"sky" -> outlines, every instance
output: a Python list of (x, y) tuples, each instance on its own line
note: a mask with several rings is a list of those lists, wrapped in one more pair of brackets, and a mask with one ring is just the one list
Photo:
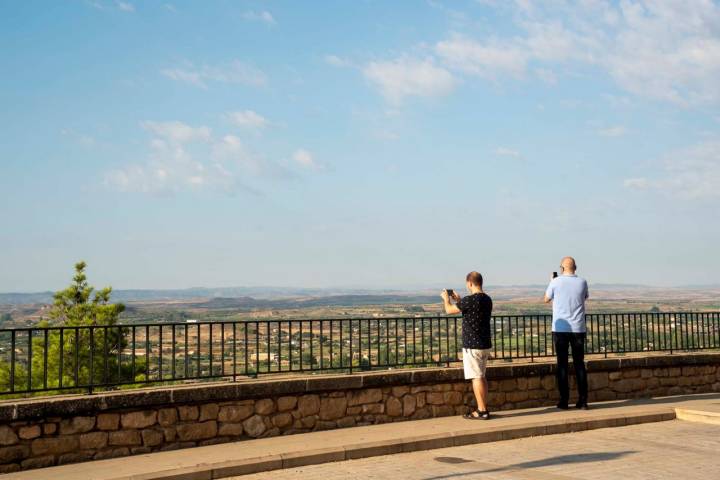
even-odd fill
[(0, 3), (0, 292), (57, 290), (69, 283), (75, 261), (86, 260), (91, 284), (121, 288), (167, 288), (245, 286), (411, 288), (433, 285), (461, 288), (467, 271), (480, 270), (489, 286), (545, 283), (563, 255), (573, 255), (589, 282), (669, 286), (720, 284), (720, 2), (708, 0), (538, 1), (463, 0), (369, 1), (246, 1), (30, 0)]

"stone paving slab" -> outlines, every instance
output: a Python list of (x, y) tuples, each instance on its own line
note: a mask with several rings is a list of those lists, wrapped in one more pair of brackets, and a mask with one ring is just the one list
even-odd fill
[(31, 470), (7, 474), (4, 478), (11, 480), (72, 480), (83, 479), (108, 480), (207, 480), (287, 468), (375, 456), (530, 437), (670, 420), (676, 418), (675, 408), (685, 408), (697, 411), (712, 410), (720, 403), (720, 395), (712, 394), (630, 401), (626, 400), (594, 404), (592, 409), (587, 411), (560, 411), (548, 407), (500, 412), (490, 421), (470, 421), (457, 416), (333, 430), (223, 444)]

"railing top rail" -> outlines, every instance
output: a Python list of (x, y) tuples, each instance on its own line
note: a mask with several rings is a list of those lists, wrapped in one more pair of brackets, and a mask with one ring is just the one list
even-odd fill
[[(70, 330), (94, 328), (124, 328), (157, 327), (210, 325), (253, 324), (297, 322), (327, 322), (393, 320), (414, 320), (455, 319), (462, 317), (458, 315), (439, 315), (405, 316), (351, 317), (333, 317), (260, 319), (220, 320), (201, 320), (189, 322), (120, 323), (112, 325), (81, 325), (77, 326), (57, 325), (52, 325), (45, 327), (33, 326), (9, 328), (0, 328), (0, 334), (14, 331), (24, 331), (33, 330), (37, 331), (48, 330)], [(587, 317), (608, 316), (612, 315), (619, 316), (641, 315), (650, 316), (673, 315), (720, 315), (720, 311), (681, 311), (659, 312), (586, 312)], [(493, 319), (537, 318), (539, 317), (550, 318), (553, 313), (529, 313), (525, 314), (510, 314), (492, 315)]]

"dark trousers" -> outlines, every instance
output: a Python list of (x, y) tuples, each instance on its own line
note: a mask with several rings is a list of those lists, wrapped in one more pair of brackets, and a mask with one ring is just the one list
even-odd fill
[(560, 404), (568, 405), (569, 399), (568, 362), (568, 350), (571, 349), (578, 393), (578, 403), (587, 403), (588, 391), (587, 375), (584, 360), (584, 352), (586, 333), (553, 332), (553, 339), (557, 361), (557, 370), (556, 375), (558, 388), (560, 395)]

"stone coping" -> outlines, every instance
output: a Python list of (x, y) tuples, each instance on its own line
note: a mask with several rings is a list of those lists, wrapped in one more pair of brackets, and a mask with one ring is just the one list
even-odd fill
[[(0, 402), (0, 423), (52, 417), (64, 417), (88, 414), (92, 415), (105, 411), (139, 409), (143, 408), (272, 397), (276, 396), (306, 394), (330, 391), (388, 387), (400, 385), (417, 385), (458, 382), (463, 380), (463, 369), (459, 367), (440, 368), (434, 367), (343, 374), (311, 375), (301, 377), (267, 378), (236, 382), (220, 382), (189, 385), (157, 387), (98, 393), (91, 395), (71, 395), (9, 400)], [(720, 364), (720, 353), (690, 353), (683, 354), (587, 359), (588, 372), (616, 371), (637, 368), (664, 368), (697, 365)], [(493, 364), (488, 366), (487, 379), (494, 380), (555, 374), (555, 364), (550, 362), (543, 363)]]

